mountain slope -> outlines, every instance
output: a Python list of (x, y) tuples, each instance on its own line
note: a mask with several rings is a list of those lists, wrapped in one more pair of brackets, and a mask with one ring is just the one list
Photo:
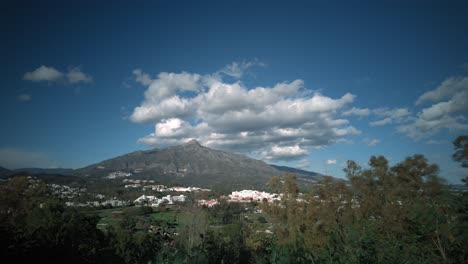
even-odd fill
[(193, 140), (182, 145), (161, 149), (156, 149), (145, 151), (137, 151), (82, 168), (74, 171), (78, 175), (103, 177), (111, 172), (120, 171), (129, 172), (140, 175), (145, 178), (150, 178), (166, 182), (185, 184), (192, 184), (201, 186), (222, 188), (228, 186), (231, 188), (258, 188), (264, 187), (270, 177), (282, 174), (280, 171), (267, 164), (262, 161), (254, 159), (241, 155), (212, 149), (201, 146), (197, 141)]
[(285, 166), (269, 165), (280, 171), (286, 173), (291, 173), (296, 174), (298, 178), (301, 178), (305, 180), (319, 181), (323, 179), (325, 176), (325, 175), (315, 172), (308, 171), (290, 167)]
[(69, 175), (73, 175), (73, 169), (61, 168), (22, 168), (20, 169), (15, 169), (14, 171), (15, 173), (19, 173), (40, 174), (52, 174)]
[(0, 167), (0, 176), (11, 174), (13, 171), (10, 170), (3, 167)]

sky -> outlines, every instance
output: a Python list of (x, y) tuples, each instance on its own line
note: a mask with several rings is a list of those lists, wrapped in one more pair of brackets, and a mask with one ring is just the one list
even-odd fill
[(441, 167), (440, 175), (452, 183), (458, 183), (468, 172), (450, 159), (454, 151), (452, 141), (458, 136), (468, 133), (468, 2), (461, 1), (305, 1), (81, 1), (12, 1), (3, 4), (0, 19), (1, 94), (0, 166), (12, 169), (24, 167), (78, 168), (133, 151), (177, 145), (194, 138), (207, 147), (240, 153), (274, 164), (283, 165), (344, 177), (342, 169), (347, 160), (354, 160), (365, 167), (371, 155), (384, 155), (393, 165), (414, 154), (422, 154)]

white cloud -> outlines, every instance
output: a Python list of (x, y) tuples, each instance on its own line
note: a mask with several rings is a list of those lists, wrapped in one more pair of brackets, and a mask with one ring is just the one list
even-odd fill
[(415, 104), (418, 105), (422, 103), (429, 102), (436, 102), (450, 98), (451, 98), (459, 92), (468, 90), (468, 77), (452, 77), (445, 80), (434, 90), (425, 93), (418, 98)]
[(32, 100), (32, 95), (30, 94), (21, 94), (17, 96), (17, 99), (22, 102), (26, 102)]
[(23, 79), (26, 80), (36, 82), (46, 81), (51, 82), (60, 80), (63, 76), (63, 73), (59, 71), (52, 67), (48, 67), (43, 65), (31, 72), (28, 72), (24, 74)]
[(62, 82), (70, 84), (83, 83), (89, 83), (93, 80), (91, 76), (81, 71), (80, 67), (70, 68), (68, 72), (65, 74), (58, 70), (53, 67), (48, 67), (43, 65), (31, 72), (24, 73), (23, 79), (28, 81), (39, 82), (45, 81), (50, 82)]
[(90, 75), (83, 72), (81, 70), (79, 67), (74, 67), (76, 68), (71, 68), (67, 74), (66, 75), (67, 80), (70, 84), (81, 83), (79, 82), (86, 83), (92, 82), (93, 78)]
[(373, 114), (385, 118), (375, 121), (369, 123), (370, 126), (382, 126), (395, 123), (401, 123), (406, 122), (412, 119), (411, 114), (411, 112), (406, 108), (395, 108), (391, 109), (387, 108), (380, 108), (372, 110)]
[[(303, 91), (304, 82), (300, 80), (279, 83), (270, 87), (259, 87), (247, 88), (242, 82), (226, 83), (218, 73), (210, 75), (183, 72), (181, 73), (160, 73), (157, 78), (150, 81), (138, 81), (148, 85), (143, 102), (133, 110), (129, 120), (138, 123), (154, 123), (156, 131), (138, 140), (139, 143), (155, 146), (180, 144), (194, 137), (204, 145), (214, 148), (247, 153), (271, 160), (288, 160), (302, 158), (312, 148), (318, 148), (343, 141), (347, 137), (359, 134), (359, 130), (350, 125), (348, 120), (339, 118), (340, 110), (351, 104), (356, 96), (348, 93), (339, 98), (331, 98), (319, 93), (305, 95)], [(135, 75), (137, 80), (146, 74), (139, 70)]]
[(296, 145), (297, 146), (285, 146), (283, 147), (274, 145), (271, 149), (267, 151), (262, 153), (261, 156), (264, 159), (269, 161), (286, 160), (293, 160), (302, 157), (306, 156), (308, 153), (306, 150)]
[(363, 141), (365, 143), (370, 147), (376, 146), (376, 145), (380, 143), (380, 140), (378, 139), (364, 138)]
[(327, 165), (332, 165), (337, 164), (337, 160), (335, 159), (328, 159), (326, 162)]
[(448, 144), (448, 142), (444, 140), (430, 140), (426, 141), (426, 144), (433, 145), (441, 145)]
[(54, 166), (54, 164), (49, 158), (46, 154), (40, 152), (28, 151), (12, 148), (2, 148), (0, 151), (0, 166), (5, 167), (9, 169), (28, 168), (35, 167), (45, 168), (49, 168)]
[(146, 86), (150, 85), (153, 81), (148, 73), (143, 73), (141, 69), (136, 69), (132, 71), (136, 78), (136, 81), (140, 83), (145, 86)]
[(376, 121), (370, 122), (369, 125), (372, 126), (382, 126), (393, 123), (393, 122), (392, 118), (384, 118), (384, 119)]
[(436, 134), (442, 130), (447, 129), (454, 132), (459, 131), (468, 131), (468, 125), (461, 122), (465, 119), (462, 117), (455, 117), (447, 115), (440, 118), (431, 120), (425, 120), (419, 116), (415, 122), (405, 125), (400, 126), (397, 128), (399, 132), (404, 134), (412, 138), (417, 140), (431, 136)]
[(354, 115), (361, 116), (367, 116), (369, 115), (371, 111), (367, 108), (358, 108), (354, 107), (342, 113), (343, 116), (350, 116)]
[[(177, 93), (186, 91), (197, 92), (202, 86), (202, 77), (197, 74), (192, 74), (184, 72), (180, 73), (169, 73), (163, 72), (158, 75), (158, 79), (150, 81), (148, 89), (145, 92), (145, 99), (139, 107), (136, 107), (133, 113), (130, 117), (130, 120), (137, 123), (143, 123), (156, 122), (161, 120), (175, 117), (179, 118), (188, 116), (193, 114), (193, 109), (195, 102), (177, 95)], [(137, 81), (144, 73), (140, 72), (136, 77)], [(143, 80), (142, 79), (139, 83), (149, 83)]]
[(418, 104), (425, 102), (435, 102), (432, 105), (422, 109), (416, 116), (413, 122), (398, 127), (398, 131), (410, 137), (418, 140), (435, 134), (446, 128), (453, 132), (465, 131), (468, 130), (468, 125), (466, 122), (466, 115), (468, 112), (468, 88), (468, 77), (451, 77), (444, 81), (435, 90), (424, 93), (415, 103)]
[(188, 123), (183, 120), (176, 118), (172, 118), (170, 119), (164, 120), (160, 123), (156, 124), (155, 135), (158, 137), (166, 138), (164, 137), (173, 138), (177, 138), (182, 136), (186, 136), (189, 134), (191, 127)]
[(256, 59), (252, 61), (234, 62), (232, 63), (227, 65), (220, 70), (219, 73), (223, 74), (239, 79), (243, 76), (248, 69), (254, 66), (262, 66), (266, 65)]
[(379, 116), (389, 117), (393, 119), (401, 119), (407, 117), (411, 115), (411, 112), (406, 108), (395, 108), (391, 109), (387, 108), (379, 108), (373, 110), (374, 114), (378, 115)]

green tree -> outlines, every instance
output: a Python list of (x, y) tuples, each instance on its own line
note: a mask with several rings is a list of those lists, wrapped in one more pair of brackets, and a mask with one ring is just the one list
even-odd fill
[(133, 216), (125, 215), (117, 227), (109, 230), (111, 240), (111, 244), (118, 256), (123, 259), (125, 263), (146, 263), (152, 260), (155, 260), (161, 247), (161, 240), (158, 235), (141, 230), (137, 230), (137, 219)]
[(281, 178), (278, 176), (273, 176), (269, 181), (267, 185), (269, 189), (272, 193), (280, 193), (282, 188)]
[[(92, 263), (96, 262), (105, 263), (109, 260), (114, 260), (113, 255), (105, 250), (107, 242), (102, 232), (96, 228), (98, 219), (93, 216), (84, 215), (74, 209), (65, 207), (50, 195), (44, 182), (24, 177), (11, 178), (7, 183), (0, 186), (1, 245), (0, 250), (4, 259), (13, 259), (17, 262), (32, 262), (30, 261), (53, 263)], [(104, 254), (107, 258), (101, 258)]]
[(455, 147), (455, 152), (452, 157), (455, 161), (460, 162), (462, 167), (468, 168), (468, 135), (463, 135), (458, 137), (453, 141), (454, 149)]
[[(466, 261), (466, 250), (463, 250), (460, 229), (456, 208), (451, 201), (456, 198), (447, 190), (445, 182), (438, 175), (438, 166), (429, 163), (423, 155), (414, 155), (393, 166), (389, 166), (388, 161), (382, 156), (369, 158), (369, 168), (363, 169), (354, 162), (349, 160), (345, 169), (349, 182), (338, 181), (327, 177), (307, 195), (297, 196), (296, 200), (292, 194), (285, 194), (280, 205), (271, 205), (266, 209), (275, 225), (275, 235), (279, 240), (274, 246), (270, 260), (274, 263), (308, 263), (313, 262), (324, 263), (458, 263)], [(293, 186), (294, 178), (290, 176), (288, 186)], [(294, 190), (294, 186), (284, 190)]]

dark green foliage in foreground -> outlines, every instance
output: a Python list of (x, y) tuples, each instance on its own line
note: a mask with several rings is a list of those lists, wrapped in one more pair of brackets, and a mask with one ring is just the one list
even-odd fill
[[(450, 191), (438, 176), (438, 167), (430, 163), (421, 155), (415, 155), (393, 166), (383, 157), (371, 157), (368, 169), (363, 169), (354, 162), (349, 161), (345, 170), (349, 183), (326, 178), (308, 193), (303, 195), (299, 193), (295, 175), (289, 174), (282, 179), (274, 176), (268, 185), (270, 189), (283, 193), (282, 201), (271, 204), (254, 202), (243, 204), (223, 202), (214, 208), (203, 208), (189, 203), (180, 209), (169, 208), (129, 207), (121, 210), (103, 232), (96, 228), (99, 219), (91, 213), (85, 214), (74, 209), (65, 207), (49, 196), (45, 183), (24, 178), (14, 178), (0, 186), (0, 249), (2, 256), (15, 262), (38, 261), (69, 263), (468, 263), (468, 225), (468, 193)], [(260, 206), (265, 214), (253, 214)]]
[(117, 255), (123, 259), (125, 263), (146, 263), (154, 258), (157, 254), (160, 248), (161, 239), (155, 234), (151, 234), (141, 231), (137, 231), (135, 219), (130, 216), (125, 216), (116, 229), (109, 230), (109, 234), (111, 242), (112, 248), (114, 248)]
[(77, 263), (110, 262), (114, 259), (106, 247), (106, 239), (101, 231), (95, 229), (98, 219), (93, 216), (86, 216), (73, 209), (65, 208), (61, 203), (49, 198), (45, 184), (41, 182), (33, 182), (24, 177), (18, 177), (10, 180), (7, 184), (0, 186), (1, 246), (2, 256), (17, 263), (29, 261), (53, 263), (57, 262)]
[(468, 135), (463, 135), (456, 138), (453, 143), (454, 146), (456, 151), (453, 155), (453, 159), (458, 162), (460, 162), (462, 167), (468, 168)]
[[(390, 168), (385, 157), (372, 157), (369, 162), (370, 169), (362, 169), (355, 162), (349, 161), (346, 170), (350, 185), (334, 181), (323, 181), (322, 185), (313, 190), (309, 196), (303, 197), (304, 202), (293, 199), (284, 199), (279, 205), (266, 208), (271, 216), (284, 225), (277, 228), (276, 234), (279, 239), (277, 258), (279, 262), (304, 263), (349, 263), (464, 263), (468, 261), (466, 247), (467, 233), (465, 215), (461, 214), (466, 208), (466, 200), (461, 202), (460, 195), (450, 193), (437, 175), (438, 167), (428, 163), (422, 155), (415, 155)], [(294, 193), (289, 194), (292, 184), (286, 178), (285, 185), (286, 197), (294, 197)]]

